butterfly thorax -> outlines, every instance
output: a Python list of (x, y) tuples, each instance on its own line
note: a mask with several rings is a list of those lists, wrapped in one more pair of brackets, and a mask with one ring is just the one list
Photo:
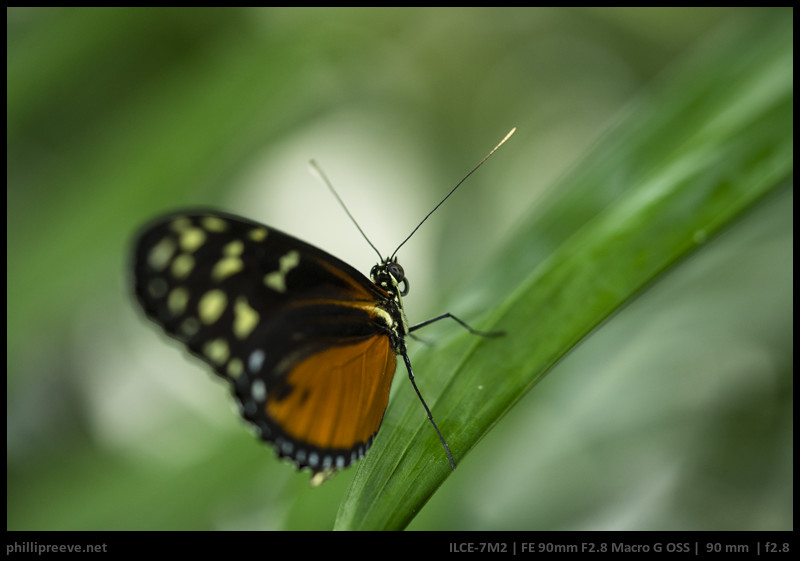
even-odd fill
[(408, 325), (403, 308), (402, 297), (408, 294), (409, 286), (402, 267), (397, 262), (396, 257), (384, 259), (381, 263), (375, 265), (370, 272), (370, 278), (373, 283), (388, 293), (391, 299), (386, 302), (382, 309), (387, 315), (387, 328), (389, 328), (392, 346), (396, 353), (401, 354), (405, 351), (404, 337), (408, 334)]

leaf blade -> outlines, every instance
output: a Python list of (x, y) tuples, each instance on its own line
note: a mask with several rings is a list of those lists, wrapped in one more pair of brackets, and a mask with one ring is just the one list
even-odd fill
[[(744, 29), (722, 29), (722, 39), (697, 51), (665, 77), (573, 174), (565, 178), (487, 270), (485, 282), (499, 293), (512, 292), (481, 327), (505, 329), (510, 335), (502, 340), (455, 340), (449, 345), (415, 356), (415, 370), (441, 374), (416, 378), (458, 463), (512, 405), (573, 347), (648, 286), (771, 193), (790, 186), (793, 171), (792, 100), (792, 26), (773, 16)], [(410, 391), (401, 391), (393, 401), (373, 450), (358, 468), (334, 527), (341, 529), (402, 529), (450, 474), (442, 449)], [(752, 45), (746, 58), (739, 55), (740, 44)]]

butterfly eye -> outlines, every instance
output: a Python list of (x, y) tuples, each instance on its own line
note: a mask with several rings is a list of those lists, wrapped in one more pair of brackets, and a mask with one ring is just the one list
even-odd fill
[(404, 269), (396, 262), (388, 263), (387, 270), (389, 274), (390, 274), (400, 287), (400, 296), (406, 296), (409, 291), (409, 285), (408, 281), (405, 277)]
[(403, 281), (404, 281), (405, 277), (404, 271), (402, 267), (398, 263), (394, 262), (395, 263), (390, 263), (387, 267), (388, 272), (390, 273), (392, 277), (396, 280), (398, 284)]

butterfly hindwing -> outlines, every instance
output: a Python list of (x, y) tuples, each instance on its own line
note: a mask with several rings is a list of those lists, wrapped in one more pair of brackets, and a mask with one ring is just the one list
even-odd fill
[(393, 324), (401, 320), (390, 303), (390, 296), (353, 268), (321, 250), (285, 234), (248, 220), (215, 211), (169, 215), (149, 225), (138, 238), (135, 254), (135, 292), (147, 315), (232, 384), (244, 418), (254, 424), (262, 438), (274, 444), (280, 455), (291, 458), (299, 467), (310, 467), (313, 471), (347, 466), (365, 453), (382, 420), (396, 363), (391, 337)]

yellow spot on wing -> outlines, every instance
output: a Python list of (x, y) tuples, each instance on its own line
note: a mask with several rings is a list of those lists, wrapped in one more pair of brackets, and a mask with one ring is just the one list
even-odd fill
[(214, 363), (220, 365), (224, 364), (230, 356), (230, 352), (228, 344), (224, 339), (219, 338), (208, 342), (204, 345), (203, 350), (204, 354)]
[(172, 221), (170, 225), (170, 229), (178, 233), (187, 229), (191, 227), (191, 221), (188, 217), (182, 216), (176, 218)]
[(207, 216), (209, 217), (204, 217), (201, 221), (202, 226), (208, 231), (213, 232), (221, 232), (226, 230), (227, 226), (227, 222), (221, 218), (212, 216)]
[(299, 264), (300, 258), (299, 252), (293, 250), (288, 252), (279, 259), (279, 270), (268, 273), (264, 278), (264, 284), (268, 287), (280, 292), (286, 292), (286, 276), (290, 270), (294, 268)]
[(222, 290), (214, 289), (204, 294), (201, 298), (198, 304), (198, 314), (202, 322), (207, 325), (212, 324), (217, 321), (224, 311), (227, 305), (227, 296)]
[(217, 262), (212, 270), (211, 277), (214, 282), (219, 282), (243, 269), (243, 261), (237, 257), (224, 257)]
[(219, 282), (232, 275), (240, 271), (244, 268), (244, 262), (238, 257), (244, 252), (244, 243), (240, 240), (235, 240), (228, 243), (222, 250), (223, 256), (214, 266), (211, 273), (211, 277), (214, 282)]
[(194, 267), (195, 263), (194, 257), (188, 254), (182, 253), (175, 258), (172, 263), (171, 270), (173, 277), (180, 280), (185, 279), (190, 274)]
[(244, 369), (243, 364), (241, 360), (237, 358), (233, 358), (227, 365), (227, 372), (229, 376), (233, 378), (237, 378), (243, 373)]
[(255, 228), (249, 232), (249, 236), (252, 241), (260, 242), (266, 239), (268, 233), (266, 228)]
[(193, 252), (205, 243), (206, 238), (206, 234), (202, 229), (194, 227), (190, 227), (181, 231), (179, 235), (179, 244), (182, 250), (189, 252)]
[(189, 291), (184, 287), (177, 287), (171, 290), (167, 298), (167, 306), (169, 311), (174, 317), (184, 313), (189, 299)]
[(165, 237), (152, 247), (148, 254), (147, 259), (148, 264), (154, 271), (161, 271), (165, 269), (169, 263), (177, 247), (175, 241), (170, 237)]
[(244, 243), (240, 240), (234, 240), (229, 243), (224, 247), (222, 251), (224, 255), (229, 256), (238, 256), (242, 254), (244, 249)]
[(234, 335), (239, 339), (244, 339), (250, 335), (254, 328), (258, 325), (260, 317), (258, 312), (251, 307), (245, 297), (239, 296), (234, 305), (234, 318), (233, 327)]

